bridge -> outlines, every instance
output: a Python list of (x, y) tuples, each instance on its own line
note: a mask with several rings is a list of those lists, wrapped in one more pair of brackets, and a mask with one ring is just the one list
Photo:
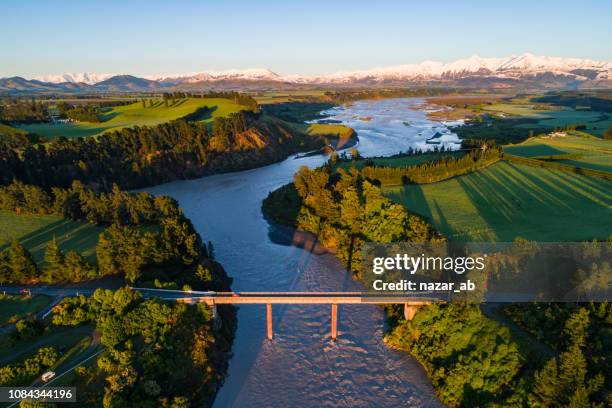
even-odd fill
[(379, 295), (366, 292), (232, 292), (188, 291), (143, 288), (131, 288), (142, 292), (144, 297), (153, 297), (190, 304), (197, 303), (205, 303), (213, 309), (213, 316), (217, 316), (216, 306), (224, 304), (265, 304), (267, 317), (267, 338), (272, 341), (273, 333), (272, 304), (331, 304), (331, 336), (332, 340), (337, 340), (338, 306), (344, 304), (374, 304), (378, 305), (403, 304), (404, 310), (404, 317), (408, 320), (412, 320), (419, 307), (441, 301), (435, 298), (408, 296), (404, 294), (398, 295), (389, 294)]

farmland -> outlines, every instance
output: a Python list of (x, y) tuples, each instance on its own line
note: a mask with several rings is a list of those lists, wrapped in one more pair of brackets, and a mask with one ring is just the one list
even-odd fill
[(6, 248), (13, 240), (18, 239), (32, 254), (37, 262), (42, 263), (44, 256), (44, 251), (48, 242), (55, 238), (63, 251), (74, 250), (81, 254), (91, 263), (96, 263), (95, 248), (98, 241), (98, 235), (104, 229), (82, 221), (74, 221), (51, 215), (18, 215), (5, 211), (0, 211), (0, 223), (3, 227), (0, 231), (0, 249)]
[(532, 138), (522, 143), (504, 147), (504, 151), (513, 155), (530, 158), (552, 160), (562, 163), (578, 167), (588, 168), (612, 172), (612, 141), (587, 136), (580, 137), (578, 136), (554, 137), (542, 137)]
[(225, 116), (244, 109), (244, 107), (228, 99), (222, 98), (187, 98), (171, 102), (167, 107), (163, 100), (153, 100), (154, 104), (150, 107), (148, 99), (144, 108), (142, 100), (128, 105), (118, 106), (105, 110), (100, 117), (101, 122), (97, 123), (84, 122), (72, 123), (42, 123), (30, 124), (21, 126), (22, 130), (40, 135), (48, 139), (60, 137), (74, 138), (84, 136), (94, 136), (107, 132), (135, 126), (152, 126), (180, 118), (195, 112), (204, 107), (208, 107), (213, 111), (200, 119), (205, 122), (209, 122), (216, 117)]
[(385, 190), (387, 196), (414, 212), (430, 219), (436, 228), (452, 239), (467, 241), (512, 241), (517, 237), (542, 241), (587, 240), (595, 237), (605, 239), (610, 235), (609, 225), (602, 221), (608, 220), (612, 206), (612, 181), (587, 177), (567, 172), (501, 162), (484, 170), (437, 183), (422, 185), (408, 185), (398, 188), (389, 188)]

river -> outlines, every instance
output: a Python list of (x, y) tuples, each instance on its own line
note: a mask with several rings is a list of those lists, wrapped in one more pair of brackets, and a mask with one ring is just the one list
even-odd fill
[[(338, 340), (334, 343), (330, 338), (331, 309), (329, 305), (289, 306), (276, 305), (273, 310), (274, 338), (271, 342), (266, 339), (265, 305), (243, 305), (238, 310), (238, 326), (227, 378), (215, 401), (215, 407), (353, 407), (440, 406), (425, 372), (416, 360), (406, 353), (387, 348), (382, 341), (385, 321), (382, 310), (375, 306), (363, 305), (344, 305), (339, 307)], [(282, 162), (253, 170), (205, 177), (200, 179), (174, 182), (146, 189), (152, 193), (169, 195), (176, 198), (205, 241), (211, 240), (214, 244), (216, 257), (234, 280), (232, 288), (237, 291), (326, 291), (361, 290), (360, 283), (353, 280), (336, 258), (330, 255), (316, 255), (297, 247), (278, 243), (283, 231), (270, 226), (261, 213), (261, 203), (269, 192), (291, 181), (294, 173), (301, 166), (317, 167), (327, 160), (322, 156), (305, 157), (291, 157)], [(351, 106), (336, 107), (324, 113), (331, 119), (342, 121), (357, 130), (360, 140), (357, 147), (363, 156), (391, 155), (412, 147), (428, 148), (425, 140), (438, 132), (443, 143), (451, 143), (457, 139), (442, 124), (429, 121), (423, 111), (412, 109), (422, 101), (412, 98), (354, 102)]]

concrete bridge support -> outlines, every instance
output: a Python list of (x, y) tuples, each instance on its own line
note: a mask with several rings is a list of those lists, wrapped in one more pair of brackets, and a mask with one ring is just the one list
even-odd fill
[(331, 307), (331, 336), (333, 341), (336, 341), (337, 337), (337, 323), (338, 305), (334, 303), (332, 303)]
[(420, 305), (412, 305), (408, 303), (404, 303), (404, 316), (407, 321), (411, 321), (414, 317)]
[(267, 305), (266, 303), (267, 315), (267, 339), (271, 341), (273, 338), (273, 328), (272, 323), (273, 325), (272, 316), (272, 304), (268, 303)]

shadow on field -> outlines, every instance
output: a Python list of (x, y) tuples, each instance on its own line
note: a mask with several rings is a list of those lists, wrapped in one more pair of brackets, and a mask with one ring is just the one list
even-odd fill
[[(84, 222), (79, 222), (68, 220), (58, 220), (29, 233), (19, 237), (19, 241), (31, 252), (37, 262), (43, 262), (46, 245), (55, 237), (63, 252), (74, 250), (81, 254), (90, 262), (96, 264), (96, 259), (95, 248), (97, 244), (99, 234), (104, 229)], [(11, 246), (9, 242), (5, 247)]]
[(545, 144), (531, 144), (522, 146), (521, 145), (508, 147), (504, 150), (511, 154), (524, 157), (539, 156), (553, 156), (557, 155), (566, 154), (567, 152)]

